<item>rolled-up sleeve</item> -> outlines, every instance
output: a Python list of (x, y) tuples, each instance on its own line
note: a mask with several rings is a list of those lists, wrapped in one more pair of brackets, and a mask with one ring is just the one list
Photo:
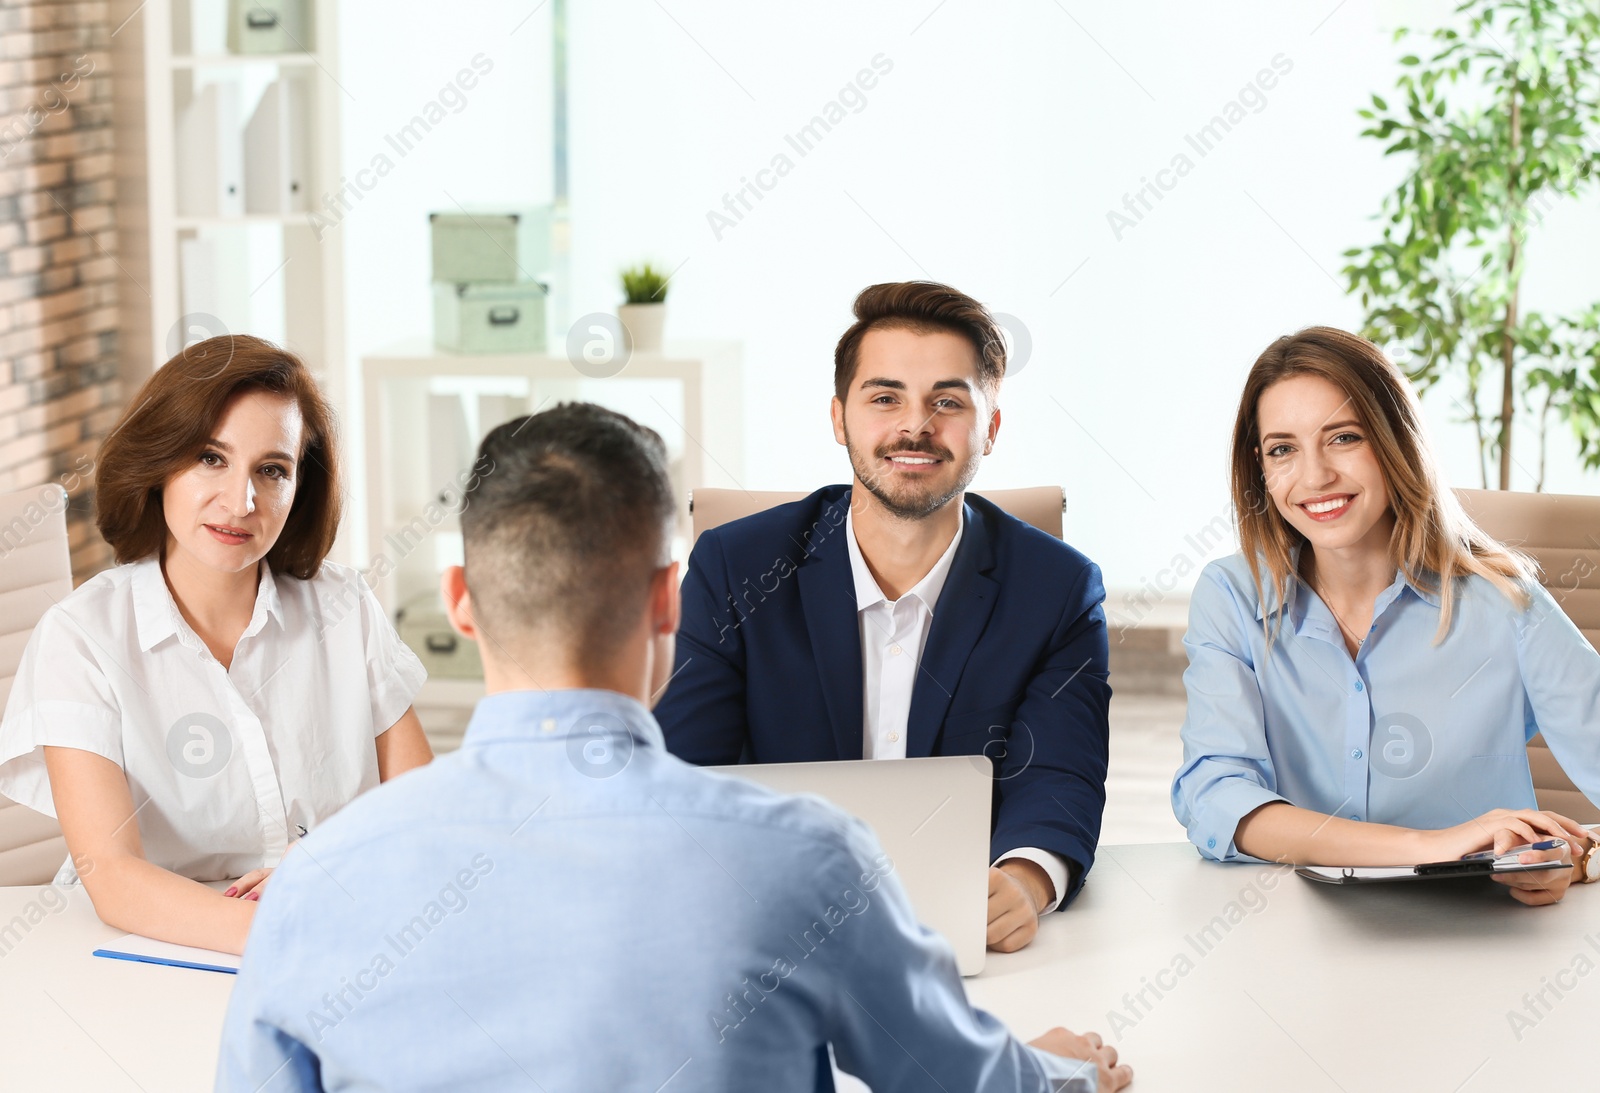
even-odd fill
[(1528, 738), (1541, 731), (1557, 762), (1590, 802), (1600, 806), (1600, 656), (1546, 589), (1535, 584), (1530, 587), (1531, 603), (1518, 619), (1517, 650), (1531, 718), (1525, 732)]
[(1183, 763), (1173, 782), (1171, 797), (1175, 814), (1202, 855), (1218, 861), (1260, 861), (1237, 850), (1233, 839), (1240, 820), (1262, 805), (1286, 799), (1276, 791), (1276, 780), (1266, 737), (1262, 700), (1245, 627), (1259, 624), (1213, 567), (1203, 572), (1191, 599), (1189, 628), (1183, 640), (1190, 664), (1183, 675), (1188, 703), (1182, 731)]

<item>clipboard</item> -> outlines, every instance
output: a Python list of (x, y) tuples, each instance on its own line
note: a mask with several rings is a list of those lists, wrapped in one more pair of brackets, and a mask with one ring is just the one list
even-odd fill
[(1296, 875), (1313, 882), (1337, 885), (1349, 885), (1471, 878), (1484, 878), (1496, 875), (1570, 869), (1570, 863), (1557, 860), (1526, 864), (1483, 859), (1427, 863), (1412, 866), (1390, 867), (1302, 866), (1295, 868)]
[(106, 946), (93, 950), (92, 955), (97, 957), (237, 975), (241, 957), (218, 951), (169, 943), (134, 934), (127, 934)]

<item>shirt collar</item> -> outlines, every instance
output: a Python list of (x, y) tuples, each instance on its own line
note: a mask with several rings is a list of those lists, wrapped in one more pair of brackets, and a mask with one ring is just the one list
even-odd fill
[[(948, 547), (927, 574), (903, 596), (914, 597), (932, 613), (948, 577), (956, 551), (964, 533), (964, 504), (958, 511), (958, 528)], [(880, 602), (889, 602), (873, 577), (861, 552), (854, 533), (852, 509), (846, 516), (846, 541), (855, 589), (858, 613)]]
[[(158, 554), (135, 562), (131, 582), (140, 651), (147, 652), (169, 637), (180, 637), (193, 632), (183, 620), (164, 578)], [(270, 565), (261, 562), (257, 593), (251, 620), (241, 637), (251, 636), (261, 631), (269, 617), (283, 624), (281, 601)]]
[(162, 641), (178, 632), (179, 615), (163, 576), (158, 556), (153, 555), (135, 563), (131, 582), (140, 650), (147, 652)]
[[(1394, 580), (1375, 600), (1373, 615), (1374, 620), (1404, 592), (1409, 591), (1417, 598), (1435, 608), (1439, 608), (1441, 603), (1440, 595), (1408, 579), (1402, 569), (1397, 567)], [(1296, 576), (1289, 581), (1287, 613), (1300, 626), (1304, 624), (1312, 598), (1298, 595), (1303, 582)], [(1265, 586), (1258, 602), (1257, 621), (1267, 618), (1277, 610), (1279, 602), (1279, 590), (1272, 581), (1270, 572), (1262, 561), (1262, 574)], [(1295, 546), (1290, 553), (1291, 572), (1297, 574), (1300, 546)], [(1325, 621), (1332, 625), (1331, 612)]]
[(554, 740), (569, 741), (568, 751), (576, 763), (584, 758), (582, 745), (591, 738), (613, 737), (620, 732), (643, 744), (665, 749), (663, 733), (650, 711), (635, 699), (611, 690), (574, 688), (545, 691), (517, 690), (489, 694), (477, 703), (463, 738), (462, 748), (474, 747), (496, 742)]
[(247, 637), (258, 633), (270, 617), (281, 627), (285, 624), (275, 576), (270, 565), (263, 559), (259, 564), (259, 577), (256, 601), (250, 622), (242, 636)]

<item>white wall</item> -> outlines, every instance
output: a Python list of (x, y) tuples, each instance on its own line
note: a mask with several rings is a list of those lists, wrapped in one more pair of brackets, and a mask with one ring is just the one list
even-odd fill
[[(1196, 559), (1185, 538), (1226, 512), (1225, 448), (1239, 386), (1254, 356), (1275, 336), (1315, 322), (1354, 326), (1360, 310), (1342, 289), (1341, 250), (1377, 238), (1372, 216), (1401, 169), (1360, 138), (1356, 108), (1394, 82), (1393, 26), (1446, 19), (1450, 1), (1196, 4), (1165, 0), (1115, 6), (1043, 0), (755, 5), (728, 0), (573, 0), (570, 17), (574, 315), (617, 304), (616, 270), (644, 256), (679, 270), (670, 296), (669, 337), (737, 339), (745, 343), (746, 488), (808, 488), (849, 474), (826, 424), (833, 346), (863, 285), (922, 276), (950, 282), (1027, 325), (1033, 356), (1003, 390), (1004, 429), (977, 488), (1060, 482), (1069, 492), (1068, 538), (1102, 565), (1114, 599)], [(457, 4), (442, 24), (429, 4), (345, 2), (346, 156), (358, 167), (475, 52), (496, 62), (467, 105), (421, 145), (347, 220), (351, 355), (428, 330), (426, 211), (462, 202), (548, 197), (548, 10), (510, 34), (534, 2)], [(1556, 208), (1528, 245), (1527, 304), (1562, 308), (1600, 296), (1593, 260), (1600, 231), (1593, 202)], [(893, 69), (804, 157), (785, 142), (880, 53)], [(1279, 55), (1293, 69), (1203, 158), (1186, 142)], [(1195, 168), (1118, 240), (1106, 215), (1181, 152)], [(1445, 396), (1427, 401), (1452, 480), (1476, 485), (1476, 450)], [(782, 152), (794, 165), (720, 240), (706, 216)], [(1559, 441), (1546, 488), (1594, 493), (1600, 478), (1581, 474)], [(1518, 461), (1534, 468), (1531, 433)]]

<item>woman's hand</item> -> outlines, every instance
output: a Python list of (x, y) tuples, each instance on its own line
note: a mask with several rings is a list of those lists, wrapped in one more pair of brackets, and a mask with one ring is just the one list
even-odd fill
[[(258, 902), (274, 869), (270, 867), (254, 869), (241, 877), (232, 886), (222, 893), (224, 896)], [(288, 844), (284, 857), (293, 852), (298, 843), (298, 839)], [(282, 865), (282, 858), (278, 864)]]
[[(1563, 897), (1573, 878), (1573, 869), (1560, 869), (1524, 873), (1496, 874), (1492, 879), (1509, 887), (1513, 898), (1532, 907), (1556, 903)], [(1518, 857), (1519, 862), (1529, 864), (1542, 861), (1561, 860), (1571, 865), (1570, 851), (1567, 846), (1552, 850), (1523, 852)]]
[[(1564, 840), (1569, 846), (1554, 850), (1522, 852), (1518, 860), (1524, 864), (1552, 860), (1571, 861), (1571, 846), (1584, 847), (1593, 836), (1577, 821), (1550, 811), (1497, 809), (1455, 827), (1428, 833), (1431, 860), (1453, 860), (1477, 851), (1490, 850), (1500, 856), (1515, 846), (1555, 838)], [(1569, 869), (1498, 875), (1493, 879), (1511, 888), (1513, 898), (1529, 905), (1542, 905), (1557, 902), (1563, 897), (1572, 880), (1573, 871)]]
[(123, 768), (108, 758), (79, 749), (46, 745), (43, 750), (58, 819), (70, 853), (98, 916), (110, 926), (164, 941), (241, 954), (256, 907), (231, 899), (217, 904), (218, 891), (153, 864), (145, 859), (137, 823), (129, 822), (138, 812)]
[(1496, 855), (1504, 854), (1514, 846), (1541, 841), (1547, 838), (1559, 838), (1573, 845), (1585, 845), (1590, 836), (1588, 830), (1574, 820), (1550, 811), (1496, 809), (1457, 826), (1426, 833), (1432, 861), (1454, 860), (1470, 853), (1492, 849)]
[(260, 868), (248, 872), (223, 893), (225, 896), (254, 901), (258, 901), (273, 870), (269, 868)]

